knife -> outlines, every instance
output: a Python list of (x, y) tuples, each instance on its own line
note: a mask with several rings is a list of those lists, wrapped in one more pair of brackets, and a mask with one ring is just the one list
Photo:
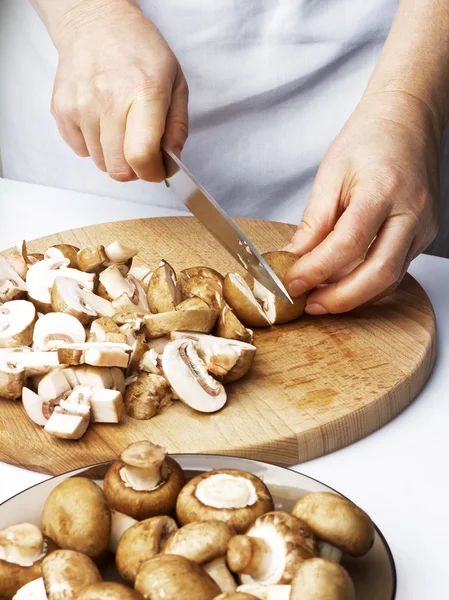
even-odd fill
[(176, 155), (166, 147), (162, 147), (162, 152), (167, 175), (165, 184), (172, 189), (196, 218), (233, 257), (261, 284), (278, 298), (289, 303), (293, 303), (284, 285), (254, 246), (226, 213), (195, 178)]

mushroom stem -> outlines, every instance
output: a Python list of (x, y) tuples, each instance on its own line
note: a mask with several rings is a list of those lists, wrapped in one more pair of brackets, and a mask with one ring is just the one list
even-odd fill
[(131, 445), (122, 453), (121, 459), (125, 466), (120, 471), (120, 475), (126, 487), (130, 487), (137, 491), (149, 491), (155, 489), (168, 478), (168, 469), (166, 463), (166, 459), (167, 453), (163, 448), (149, 442), (140, 442)]
[(225, 557), (219, 557), (212, 561), (203, 565), (204, 570), (205, 570), (220, 588), (222, 592), (232, 592), (237, 589), (237, 585), (232, 574), (227, 566)]
[(344, 553), (338, 548), (329, 543), (320, 540), (318, 543), (318, 551), (319, 557), (330, 561), (339, 564)]
[(250, 575), (256, 579), (260, 578), (271, 570), (272, 556), (272, 551), (270, 545), (263, 539), (245, 535), (237, 535), (230, 540), (227, 553), (227, 561), (230, 569), (234, 572), (240, 574)]
[(45, 589), (44, 582), (42, 577), (29, 582), (20, 588), (14, 596), (12, 600), (47, 600), (47, 595)]
[(39, 528), (32, 524), (25, 523), (21, 523), (4, 528), (0, 532), (0, 559), (26, 567), (32, 566), (38, 560), (42, 557), (45, 551), (45, 545), (43, 535)]

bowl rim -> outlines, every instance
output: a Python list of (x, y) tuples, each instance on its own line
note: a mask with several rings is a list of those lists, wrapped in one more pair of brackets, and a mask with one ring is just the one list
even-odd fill
[[(206, 460), (215, 458), (233, 460), (243, 462), (260, 464), (270, 469), (277, 469), (283, 471), (288, 471), (306, 478), (326, 487), (342, 497), (352, 502), (352, 500), (331, 486), (314, 477), (305, 474), (292, 468), (278, 465), (255, 459), (243, 457), (217, 454), (178, 453), (168, 454), (176, 460), (183, 457), (193, 457)], [(0, 503), (0, 508), (22, 494), (51, 480), (69, 475), (76, 472), (92, 469), (112, 464), (116, 460), (103, 461), (63, 472), (58, 475), (52, 476), (45, 480), (34, 484), (18, 492)], [(383, 544), (387, 554), (392, 572), (393, 585), (391, 600), (395, 600), (397, 595), (397, 569), (392, 551), (384, 535), (375, 522), (373, 522), (375, 530)]]

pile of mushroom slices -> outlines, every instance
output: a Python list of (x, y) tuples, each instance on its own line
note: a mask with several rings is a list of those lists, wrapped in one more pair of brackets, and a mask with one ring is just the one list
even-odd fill
[[(265, 483), (255, 475), (237, 470), (214, 470), (197, 475), (187, 483), (181, 466), (160, 447), (148, 441), (132, 443), (109, 468), (102, 482), (80, 477), (66, 479), (54, 488), (44, 505), (42, 517), (42, 534), (35, 525), (21, 524), (0, 531), (0, 596), (6, 600), (46, 600), (143, 598), (153, 600), (318, 600), (355, 600), (354, 586), (346, 570), (339, 564), (343, 555), (362, 556), (370, 550), (374, 539), (374, 527), (368, 515), (346, 499), (331, 493), (309, 493), (299, 498), (290, 513), (277, 509)], [(99, 569), (105, 574), (105, 578), (115, 583), (103, 581)]]
[[(256, 351), (250, 326), (259, 327), (294, 320), (304, 312), (304, 298), (299, 298), (291, 305), (280, 301), (256, 282), (247, 282), (237, 274), (222, 275), (209, 267), (191, 267), (177, 274), (165, 260), (152, 272), (148, 266), (131, 266), (137, 250), (116, 242), (106, 247), (100, 245), (80, 249), (70, 245), (58, 245), (48, 248), (44, 254), (31, 254), (24, 243), (0, 258), (0, 399), (15, 400), (21, 398), (28, 416), (50, 434), (64, 439), (81, 439), (90, 423), (119, 423), (125, 413), (134, 419), (150, 419), (176, 398), (200, 412), (216, 412), (226, 404), (227, 396), (224, 385), (241, 379), (250, 369)], [(281, 279), (296, 257), (286, 252), (273, 252), (263, 255)]]

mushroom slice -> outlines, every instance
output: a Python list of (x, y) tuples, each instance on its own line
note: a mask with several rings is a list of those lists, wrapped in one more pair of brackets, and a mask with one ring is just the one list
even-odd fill
[(29, 297), (39, 311), (43, 313), (49, 312), (52, 308), (52, 298), (51, 291), (56, 278), (63, 277), (66, 279), (72, 279), (86, 289), (93, 290), (95, 275), (82, 272), (68, 267), (69, 260), (65, 259), (45, 259), (33, 265), (31, 265), (27, 273), (26, 282)]
[(228, 273), (225, 278), (223, 286), (224, 297), (227, 303), (235, 312), (239, 320), (245, 325), (251, 327), (266, 327), (272, 325), (271, 315), (265, 312), (255, 297), (252, 291), (244, 279), (238, 274)]
[(135, 257), (138, 253), (138, 251), (135, 247), (127, 246), (116, 240), (105, 248), (105, 252), (109, 261), (113, 263), (125, 263), (129, 260)]
[(100, 342), (127, 343), (127, 337), (125, 333), (121, 332), (119, 326), (109, 317), (102, 317), (91, 322), (89, 340), (87, 341)]
[(0, 349), (0, 370), (2, 370), (4, 365), (13, 370), (23, 370), (25, 378), (36, 375), (45, 374), (59, 365), (59, 362), (56, 353), (50, 352), (41, 352), (37, 351), (33, 352), (30, 347), (23, 347), (11, 349)]
[(62, 407), (63, 403), (66, 407), (68, 405), (62, 399), (60, 402), (60, 406), (56, 406), (44, 428), (46, 432), (59, 438), (73, 440), (81, 439), (86, 432), (89, 425), (90, 419), (89, 413), (85, 414), (80, 414), (74, 407), (70, 407), (70, 411)]
[(319, 556), (339, 563), (343, 553), (356, 557), (365, 555), (372, 548), (375, 533), (374, 526), (369, 516), (360, 508), (348, 500), (330, 492), (316, 492), (305, 495), (297, 501), (292, 511), (295, 516), (306, 522), (319, 540)]
[(137, 520), (127, 515), (113, 509), (111, 511), (111, 530), (108, 547), (109, 551), (115, 554), (117, 549), (118, 544), (122, 536), (125, 532), (127, 530), (138, 522)]
[(76, 600), (83, 589), (89, 585), (101, 582), (102, 578), (94, 562), (87, 556), (79, 552), (65, 549), (63, 550), (57, 550), (44, 559), (42, 566), (42, 573), (46, 592), (49, 600)]
[(227, 561), (230, 569), (240, 575), (242, 583), (267, 585), (290, 584), (292, 579), (302, 562), (316, 556), (316, 541), (315, 537), (305, 522), (283, 511), (274, 511), (259, 517), (245, 535), (237, 535), (229, 543), (227, 553)]
[(59, 313), (48, 313), (39, 319), (34, 327), (33, 340), (36, 348), (43, 351), (51, 351), (67, 344), (80, 343), (85, 342), (86, 335), (84, 327), (76, 318), (69, 314)]
[(120, 423), (125, 412), (122, 395), (119, 391), (101, 388), (97, 388), (89, 386), (76, 386), (68, 397), (66, 403), (85, 404), (90, 405), (91, 422), (96, 423)]
[(48, 420), (43, 413), (43, 405), (44, 401), (40, 396), (25, 386), (22, 390), (22, 402), (25, 409), (30, 419), (35, 423), (41, 426), (45, 426)]
[(211, 278), (204, 278), (199, 276), (195, 276), (181, 281), (181, 287), (184, 298), (192, 298), (194, 297), (202, 299), (209, 307), (217, 310), (221, 309), (223, 302), (223, 291), (222, 284)]
[(77, 596), (77, 600), (144, 600), (140, 594), (128, 587), (119, 583), (107, 582), (98, 583), (90, 585), (84, 588), (81, 593)]
[(121, 325), (119, 328), (120, 332), (124, 335), (126, 342), (128, 345), (133, 346), (137, 339), (136, 331), (132, 323), (126, 323), (128, 324)]
[(165, 407), (171, 403), (172, 397), (171, 387), (164, 377), (154, 374), (141, 373), (127, 388), (125, 396), (125, 406), (127, 415), (135, 419), (144, 420), (152, 418), (157, 414)]
[(165, 261), (161, 261), (159, 268), (155, 270), (150, 280), (147, 293), (149, 307), (152, 313), (162, 313), (174, 311), (176, 306), (181, 302), (182, 296), (180, 286), (174, 269)]
[(15, 247), (3, 253), (4, 256), (8, 262), (20, 278), (23, 280), (25, 279), (28, 268), (28, 266), (22, 255), (21, 251), (16, 247)]
[(245, 533), (258, 517), (273, 509), (273, 502), (270, 492), (261, 479), (252, 474), (237, 470), (215, 470), (196, 476), (185, 485), (178, 497), (176, 509), (178, 521), (182, 526), (194, 521), (215, 520), (225, 521), (238, 533)]
[(117, 265), (112, 265), (99, 274), (99, 278), (100, 284), (98, 292), (101, 296), (111, 301), (119, 298), (122, 294), (126, 294), (131, 298), (135, 292), (135, 290), (132, 284), (127, 278), (123, 276)]
[(174, 331), (194, 331), (204, 333), (210, 333), (214, 327), (218, 314), (217, 310), (211, 309), (196, 309), (185, 311), (175, 311), (157, 314), (149, 314), (144, 317), (144, 322), (148, 336), (152, 338), (162, 337)]
[(260, 599), (261, 600), (290, 600), (291, 586), (289, 585), (272, 585), (268, 586), (257, 584), (243, 584), (237, 588), (237, 592), (250, 595)]
[(138, 280), (133, 277), (128, 275), (127, 279), (132, 287), (133, 291), (132, 295), (125, 293), (112, 301), (113, 306), (117, 312), (128, 311), (143, 311), (148, 314), (149, 310), (149, 306), (144, 289), (138, 281)]
[(22, 366), (17, 363), (8, 361), (8, 359), (4, 362), (5, 357), (0, 356), (0, 398), (8, 400), (15, 400), (20, 398), (25, 381), (25, 374), (23, 366)]
[(196, 297), (190, 297), (192, 298), (187, 298), (181, 302), (176, 306), (176, 311), (185, 311), (199, 309), (208, 309), (209, 307), (205, 301), (200, 298)]
[(188, 278), (197, 277), (213, 279), (217, 282), (222, 284), (224, 279), (223, 275), (222, 275), (217, 271), (209, 267), (200, 266), (198, 267), (191, 267), (183, 270), (182, 273), (184, 275)]
[(26, 297), (27, 287), (24, 280), (17, 273), (4, 256), (0, 254), (0, 303), (8, 302), (15, 299), (20, 299)]
[(329, 600), (355, 600), (355, 591), (353, 583), (349, 575), (345, 569), (339, 565), (321, 558), (316, 558), (306, 561), (300, 566), (292, 582), (290, 600), (301, 600), (325, 598)]
[(138, 370), (157, 375), (161, 375), (161, 358), (159, 354), (153, 349), (148, 349), (143, 355), (139, 361)]
[(193, 341), (181, 339), (172, 342), (166, 346), (162, 358), (162, 369), (177, 398), (195, 410), (202, 412), (215, 412), (221, 409), (225, 404), (227, 399), (226, 392), (223, 386), (208, 374), (206, 367), (195, 349)]
[[(111, 303), (88, 290), (84, 289), (81, 284), (70, 278), (58, 276), (55, 280), (51, 292), (51, 299), (52, 307), (55, 312), (60, 312), (69, 314), (75, 317), (84, 325), (88, 323), (99, 316), (112, 317), (115, 311)], [(61, 275), (64, 273), (61, 269)]]
[(34, 305), (30, 302), (23, 300), (13, 300), (0, 305), (0, 348), (16, 348), (30, 345), (33, 340), (33, 330), (36, 319), (36, 311)]
[(126, 344), (111, 343), (105, 342), (88, 342), (81, 344), (68, 344), (64, 347), (58, 348), (58, 357), (61, 364), (74, 365), (80, 365), (85, 364), (93, 366), (106, 367), (114, 367), (126, 368), (129, 360), (129, 353), (133, 349)]
[(138, 520), (142, 520), (155, 516), (171, 514), (174, 512), (177, 497), (184, 484), (184, 474), (177, 462), (167, 455), (164, 449), (148, 441), (142, 441), (131, 444), (121, 455), (121, 459), (110, 466), (104, 479), (104, 492), (111, 507)]
[(44, 259), (69, 259), (69, 267), (74, 269), (78, 268), (77, 255), (79, 251), (79, 248), (75, 246), (67, 244), (62, 244), (58, 245), (55, 245), (47, 249), (44, 255)]
[(220, 593), (220, 589), (210, 576), (199, 565), (181, 556), (171, 555), (159, 555), (144, 562), (138, 571), (134, 588), (146, 598), (153, 600), (178, 600), (186, 595), (188, 589), (188, 595), (196, 600), (212, 600)]
[(77, 253), (77, 266), (79, 270), (89, 273), (98, 273), (102, 271), (108, 260), (104, 246), (99, 245), (84, 248)]
[(223, 592), (235, 591), (237, 587), (236, 583), (226, 564), (226, 553), (228, 544), (235, 533), (231, 527), (222, 521), (203, 521), (187, 524), (172, 535), (168, 540), (163, 549), (163, 554), (174, 554), (183, 556), (201, 565), (217, 584)]
[[(74, 368), (77, 380), (76, 384), (71, 386), (80, 385), (106, 389), (113, 389), (115, 382), (115, 368), (101, 367), (86, 365), (75, 367)], [(122, 371), (117, 368), (118, 371), (123, 375)], [(64, 373), (67, 371), (64, 368)]]
[(216, 327), (216, 335), (223, 338), (230, 339), (235, 339), (235, 340), (247, 343), (252, 344), (254, 340), (253, 331), (245, 327), (239, 320), (230, 307), (225, 303), (220, 312)]
[(118, 572), (124, 579), (130, 583), (134, 583), (138, 571), (141, 565), (147, 560), (152, 558), (161, 552), (167, 539), (178, 530), (176, 523), (173, 519), (167, 516), (157, 516), (137, 523), (125, 531), (119, 540), (116, 553), (116, 564)]
[(47, 597), (44, 584), (42, 577), (31, 581), (20, 588), (14, 596), (12, 600), (47, 600)]
[(149, 267), (139, 266), (130, 268), (129, 275), (131, 275), (140, 282), (145, 292), (147, 292), (152, 275), (152, 271)]
[(39, 383), (37, 391), (38, 394), (43, 401), (51, 401), (56, 399), (65, 398), (71, 391), (71, 387), (66, 378), (62, 369), (55, 369), (44, 376)]
[(164, 350), (168, 343), (172, 341), (170, 337), (170, 335), (167, 335), (162, 337), (151, 339), (147, 342), (147, 345), (150, 350), (154, 350), (158, 355), (162, 355)]
[(124, 397), (126, 389), (125, 381), (125, 377), (123, 372), (120, 368), (116, 367), (112, 367), (109, 369), (113, 382), (110, 388), (119, 391), (122, 395)]

